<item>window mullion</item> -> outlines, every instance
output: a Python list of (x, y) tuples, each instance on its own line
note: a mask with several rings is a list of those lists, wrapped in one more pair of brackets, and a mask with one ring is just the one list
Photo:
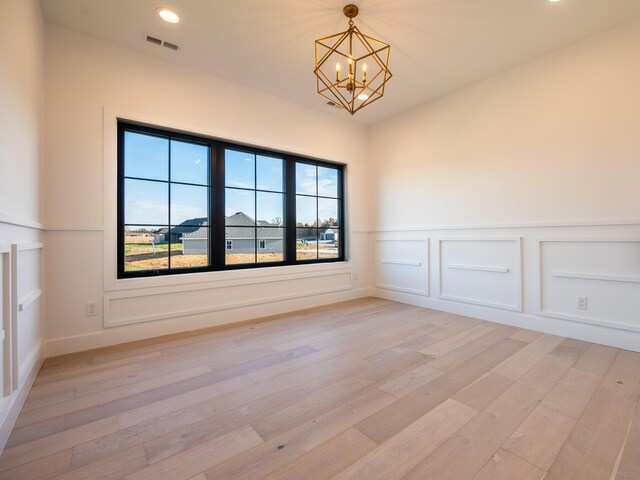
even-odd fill
[(285, 259), (287, 264), (294, 264), (296, 260), (296, 181), (295, 160), (287, 156), (285, 159), (285, 244)]
[(225, 263), (226, 245), (225, 241), (226, 237), (226, 230), (224, 210), (225, 189), (224, 170), (224, 147), (218, 143), (215, 146), (215, 193), (211, 196), (215, 199), (212, 214), (212, 222), (214, 230), (212, 237), (214, 241), (213, 246), (214, 265), (216, 270), (221, 270), (225, 268)]

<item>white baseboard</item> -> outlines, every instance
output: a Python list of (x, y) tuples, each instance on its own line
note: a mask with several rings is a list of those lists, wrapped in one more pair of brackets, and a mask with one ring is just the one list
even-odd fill
[(45, 358), (45, 345), (44, 341), (33, 349), (20, 371), (21, 383), (16, 391), (4, 398), (0, 408), (0, 453), (3, 451), (17, 419), (21, 411), (25, 401)]
[(115, 345), (128, 342), (188, 331), (237, 323), (267, 316), (282, 314), (313, 307), (365, 297), (373, 295), (373, 289), (367, 288), (361, 288), (318, 295), (301, 297), (264, 305), (250, 305), (235, 309), (232, 316), (224, 316), (217, 319), (210, 315), (203, 315), (195, 317), (182, 317), (159, 321), (120, 326), (82, 335), (50, 339), (46, 343), (46, 355), (49, 357)]
[(466, 304), (394, 291), (375, 288), (371, 294), (376, 297), (427, 308), (517, 327), (614, 347), (633, 351), (640, 352), (640, 333), (571, 321), (528, 314), (523, 312), (514, 312), (475, 305)]

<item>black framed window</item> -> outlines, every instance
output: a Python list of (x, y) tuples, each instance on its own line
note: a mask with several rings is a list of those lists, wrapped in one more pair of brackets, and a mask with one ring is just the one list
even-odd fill
[(118, 126), (118, 278), (337, 261), (344, 260), (344, 230), (343, 166), (195, 135), (119, 121)]

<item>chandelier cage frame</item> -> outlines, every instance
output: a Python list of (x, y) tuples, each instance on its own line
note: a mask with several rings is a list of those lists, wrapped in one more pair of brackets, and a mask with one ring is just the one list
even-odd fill
[[(344, 7), (344, 13), (349, 19), (349, 28), (345, 31), (315, 40), (315, 55), (316, 67), (314, 71), (316, 77), (317, 93), (338, 106), (353, 115), (361, 109), (380, 99), (384, 94), (386, 84), (392, 76), (388, 66), (391, 45), (364, 34), (354, 24), (353, 19), (358, 13), (358, 8), (353, 5), (348, 5)], [(337, 64), (335, 70), (330, 67), (336, 59), (344, 61), (348, 67), (348, 75), (340, 79), (341, 64)], [(370, 60), (370, 65), (378, 67), (367, 81), (366, 77), (368, 70), (365, 60)], [(353, 56), (355, 45), (363, 53)], [(357, 79), (358, 65), (361, 65), (361, 80)], [(336, 78), (332, 79), (334, 73)]]

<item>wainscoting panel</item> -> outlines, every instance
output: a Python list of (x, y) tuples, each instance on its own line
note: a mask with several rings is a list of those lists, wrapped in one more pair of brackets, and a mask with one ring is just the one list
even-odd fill
[(168, 319), (265, 304), (308, 296), (313, 296), (348, 290), (352, 288), (351, 271), (334, 271), (319, 274), (312, 277), (303, 277), (295, 276), (257, 279), (253, 281), (247, 280), (240, 284), (222, 286), (218, 285), (207, 285), (189, 286), (180, 289), (172, 288), (146, 289), (124, 292), (112, 292), (105, 294), (104, 309), (104, 326), (108, 327)]
[(377, 288), (428, 296), (430, 295), (429, 267), (429, 238), (397, 238), (395, 239), (377, 239), (375, 253), (375, 279)]
[(443, 238), (439, 240), (439, 297), (443, 299), (515, 311), (522, 311), (522, 250), (520, 237), (508, 238), (491, 238)]
[(11, 244), (0, 245), (0, 318), (1, 324), (0, 359), (1, 365), (0, 369), (2, 390), (2, 396), (5, 397), (11, 394), (12, 390), (11, 373), (11, 348), (9, 344), (12, 338), (6, 333), (10, 331), (11, 311), (11, 278), (10, 274), (11, 270)]
[[(637, 301), (640, 296), (640, 238), (585, 239), (545, 239), (539, 241), (540, 269), (540, 315), (640, 332), (640, 310), (637, 306)], [(587, 297), (585, 308), (578, 308), (577, 297)]]

